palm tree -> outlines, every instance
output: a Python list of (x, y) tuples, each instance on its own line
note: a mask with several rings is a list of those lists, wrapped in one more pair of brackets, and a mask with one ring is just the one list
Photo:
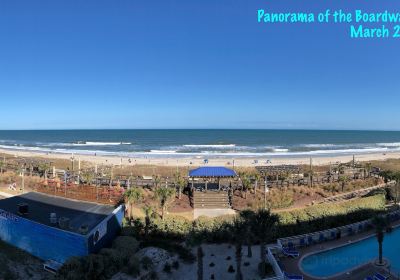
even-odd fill
[(88, 171), (83, 172), (80, 176), (81, 176), (82, 181), (83, 181), (90, 186), (92, 182), (95, 177), (94, 173), (88, 170)]
[(261, 264), (264, 270), (266, 263), (266, 243), (271, 240), (274, 236), (275, 228), (279, 220), (277, 216), (273, 214), (271, 214), (269, 210), (261, 209), (255, 213), (254, 218), (253, 227), (253, 231), (257, 237), (260, 242), (260, 254)]
[(4, 173), (3, 172), (3, 168), (5, 167), (5, 165), (4, 161), (0, 161), (0, 174)]
[(48, 163), (47, 162), (43, 162), (38, 165), (38, 169), (42, 177), (43, 175), (45, 182), (46, 186), (47, 184), (47, 176), (49, 167), (50, 167)]
[(240, 212), (240, 216), (243, 222), (243, 225), (245, 229), (245, 235), (244, 235), (247, 246), (247, 257), (250, 258), (252, 257), (252, 251), (251, 246), (253, 241), (253, 237), (252, 228), (254, 220), (254, 215), (255, 215), (254, 211), (248, 210), (244, 210)]
[(19, 166), (16, 171), (16, 175), (21, 177), (21, 185), (20, 190), (24, 191), (25, 187), (24, 174), (25, 176), (25, 165), (21, 165), (23, 166)]
[(181, 177), (180, 173), (177, 172), (174, 176), (175, 178), (175, 185), (177, 186), (178, 192), (178, 199), (182, 199), (181, 198), (182, 191), (186, 184), (186, 181)]
[(247, 193), (248, 191), (251, 187), (251, 181), (250, 177), (246, 174), (243, 174), (241, 178), (242, 185), (242, 189), (244, 193), (244, 198), (247, 199)]
[(140, 188), (131, 188), (124, 193), (124, 197), (126, 202), (129, 206), (129, 218), (131, 219), (133, 216), (133, 205), (134, 203), (138, 203), (142, 200), (143, 196), (143, 194)]
[(258, 187), (258, 183), (261, 178), (261, 176), (258, 172), (254, 174), (254, 178), (255, 182), (253, 183), (255, 183), (254, 190), (254, 195), (256, 198), (256, 194)]
[(149, 205), (145, 205), (145, 207), (143, 207), (143, 210), (145, 214), (145, 225), (144, 229), (145, 237), (146, 239), (148, 236), (151, 224), (151, 216), (153, 212), (153, 208)]
[(235, 249), (236, 269), (236, 275), (235, 279), (238, 280), (243, 280), (243, 276), (241, 271), (242, 253), (242, 243), (243, 237), (245, 233), (245, 225), (243, 220), (240, 216), (239, 218), (235, 218), (234, 222), (232, 226), (232, 233), (235, 244)]
[(155, 191), (155, 197), (159, 202), (160, 206), (162, 210), (162, 213), (161, 217), (163, 221), (164, 219), (166, 210), (169, 202), (174, 196), (175, 191), (173, 189), (166, 187), (162, 187), (164, 188), (157, 188)]
[(197, 259), (198, 263), (197, 274), (197, 279), (199, 280), (203, 280), (203, 260), (204, 254), (201, 246), (199, 246), (197, 250)]
[(384, 231), (388, 224), (386, 219), (382, 217), (378, 216), (375, 216), (372, 221), (374, 226), (375, 226), (376, 237), (378, 242), (378, 252), (379, 256), (378, 261), (381, 266), (383, 263), (383, 249)]
[(154, 175), (153, 178), (153, 183), (155, 188), (158, 189), (159, 184), (160, 186), (161, 181), (161, 177), (158, 175)]
[(370, 177), (371, 167), (372, 169), (372, 164), (370, 162), (366, 162), (368, 163), (365, 163), (364, 170), (364, 174), (366, 173), (366, 176), (364, 175), (364, 180), (365, 178), (365, 177), (369, 178)]
[(315, 174), (315, 173), (311, 168), (309, 172), (310, 187), (313, 188), (313, 182)]
[(343, 193), (346, 183), (350, 180), (348, 176), (342, 175), (344, 176), (339, 176), (338, 182), (339, 181), (341, 184), (341, 190)]

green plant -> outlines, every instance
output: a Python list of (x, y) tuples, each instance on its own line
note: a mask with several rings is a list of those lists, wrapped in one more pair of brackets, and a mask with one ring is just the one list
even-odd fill
[(383, 262), (383, 245), (384, 235), (384, 231), (388, 224), (386, 219), (382, 217), (378, 216), (375, 216), (372, 221), (372, 225), (373, 224), (375, 228), (376, 236), (378, 244), (378, 258), (379, 264), (382, 264)]
[(228, 268), (228, 272), (230, 273), (234, 273), (235, 271), (235, 270), (231, 264)]
[(178, 192), (178, 199), (182, 199), (181, 198), (182, 191), (186, 184), (186, 182), (184, 178), (183, 179), (179, 172), (177, 172), (174, 174), (175, 184), (177, 186)]
[(164, 188), (157, 188), (155, 191), (155, 197), (159, 202), (159, 204), (162, 210), (161, 218), (164, 219), (168, 204), (173, 197), (174, 195), (174, 190), (170, 188), (166, 187), (162, 187)]
[(167, 262), (166, 262), (163, 268), (163, 271), (167, 273), (171, 273), (171, 265)]
[(126, 271), (129, 275), (131, 275), (135, 277), (139, 275), (140, 273), (140, 263), (138, 259), (134, 256), (132, 256), (131, 258), (130, 256), (128, 263)]
[(199, 280), (203, 280), (203, 260), (204, 254), (201, 246), (199, 246), (197, 250), (197, 279)]
[(143, 198), (143, 193), (141, 189), (139, 188), (131, 187), (131, 188), (127, 190), (124, 194), (124, 196), (125, 200), (129, 207), (129, 218), (132, 218), (133, 216), (133, 204), (135, 203), (139, 203)]
[(125, 258), (128, 258), (137, 251), (139, 247), (139, 243), (134, 237), (128, 236), (118, 236), (113, 242), (112, 246), (115, 250), (119, 251), (121, 255)]
[(179, 261), (175, 260), (172, 264), (172, 267), (176, 270), (178, 270), (180, 266), (180, 265)]
[(153, 266), (154, 265), (152, 259), (147, 256), (144, 256), (141, 260), (141, 264), (142, 268), (146, 270), (150, 270)]

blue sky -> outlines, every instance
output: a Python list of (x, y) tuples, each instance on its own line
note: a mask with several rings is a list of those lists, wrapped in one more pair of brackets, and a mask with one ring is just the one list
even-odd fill
[(400, 130), (400, 114), (399, 39), (380, 39), (355, 40), (349, 38), (349, 26), (345, 24), (273, 25), (257, 23), (257, 9), (287, 12), (309, 11), (316, 12), (332, 9), (376, 11), (390, 10), (400, 13), (400, 2), (387, 0), (326, 0), (289, 1), (233, 0), (176, 1), (162, 0), (112, 1), (92, 0), (80, 1), (74, 0), (42, 1), (5, 0), (0, 2), (0, 129), (95, 128), (251, 128), (372, 129)]

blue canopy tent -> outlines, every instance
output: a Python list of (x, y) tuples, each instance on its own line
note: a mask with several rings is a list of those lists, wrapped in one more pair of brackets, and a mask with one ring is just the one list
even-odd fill
[[(218, 179), (218, 191), (220, 188), (220, 184), (219, 186), (220, 178), (233, 178), (237, 176), (236, 172), (233, 170), (228, 168), (222, 167), (200, 167), (189, 171), (189, 176), (192, 180), (192, 188), (194, 183), (194, 178), (204, 178), (208, 179), (210, 178), (214, 178)], [(206, 179), (205, 185), (205, 189), (207, 192), (207, 181)]]

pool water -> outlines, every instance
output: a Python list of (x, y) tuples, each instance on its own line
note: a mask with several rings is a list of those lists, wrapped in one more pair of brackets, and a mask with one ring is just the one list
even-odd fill
[[(372, 260), (378, 258), (378, 243), (376, 237), (372, 235), (372, 237), (341, 247), (311, 255), (304, 258), (301, 263), (302, 270), (307, 274), (316, 277), (327, 277), (347, 271)], [(386, 233), (384, 238), (383, 249), (383, 257), (389, 260), (391, 265), (391, 271), (400, 274), (400, 228), (396, 228), (392, 233)]]

